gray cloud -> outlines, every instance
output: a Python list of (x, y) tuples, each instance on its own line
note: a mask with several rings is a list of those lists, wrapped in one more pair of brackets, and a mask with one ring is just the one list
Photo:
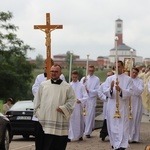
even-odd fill
[(109, 56), (109, 51), (114, 45), (115, 24), (115, 20), (119, 17), (123, 20), (123, 39), (126, 44), (136, 49), (137, 51), (137, 55), (145, 57), (150, 57), (149, 53), (150, 25), (150, 16), (149, 18), (150, 10), (149, 8), (150, 4), (150, 0), (144, 0), (144, 2), (140, 0), (99, 0), (45, 0), (40, 1), (36, 0), (14, 0), (16, 1), (5, 0), (0, 6), (1, 11), (9, 11), (13, 12), (14, 16), (13, 21), (20, 29), (17, 34), (24, 42), (29, 44), (36, 49), (34, 52), (29, 52), (27, 56), (34, 58), (39, 53), (45, 57), (45, 35), (42, 31), (38, 30), (34, 30), (33, 27), (36, 24), (45, 24), (45, 16), (46, 12), (51, 13), (51, 24), (62, 24), (64, 28), (61, 30), (56, 30), (52, 32), (52, 55), (57, 54), (66, 53), (66, 51), (71, 50), (76, 54), (81, 55), (81, 58), (85, 58), (88, 52), (91, 58), (96, 59), (100, 55)]

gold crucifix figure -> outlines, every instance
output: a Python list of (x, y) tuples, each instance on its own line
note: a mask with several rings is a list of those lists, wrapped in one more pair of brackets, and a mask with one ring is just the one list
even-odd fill
[(50, 22), (50, 13), (46, 13), (46, 25), (34, 25), (34, 29), (39, 29), (43, 31), (44, 33), (45, 31), (46, 37), (46, 43), (45, 41), (46, 49), (46, 54), (47, 62), (46, 60), (47, 68), (46, 70), (47, 74), (47, 79), (50, 79), (50, 69), (52, 64), (51, 61), (52, 63), (51, 56), (51, 32), (56, 29), (61, 29), (64, 27), (61, 25), (51, 25)]

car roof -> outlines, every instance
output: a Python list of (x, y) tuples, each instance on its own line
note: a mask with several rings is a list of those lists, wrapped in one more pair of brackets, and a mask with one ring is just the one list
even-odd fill
[(18, 101), (13, 105), (9, 111), (20, 111), (33, 110), (33, 101), (31, 100), (25, 100), (21, 101)]

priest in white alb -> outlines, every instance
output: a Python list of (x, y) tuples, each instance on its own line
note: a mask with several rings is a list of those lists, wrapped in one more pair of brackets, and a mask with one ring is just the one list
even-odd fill
[(79, 140), (79, 141), (83, 140), (84, 128), (84, 116), (83, 112), (86, 102), (87, 98), (88, 100), (88, 95), (84, 85), (79, 82), (78, 77), (79, 79), (79, 75), (78, 71), (74, 70), (73, 72), (72, 70), (72, 76), (71, 74), (72, 80), (72, 82), (70, 84), (72, 87), (75, 93), (76, 97), (76, 103), (72, 114), (71, 114), (69, 127), (69, 131), (68, 140), (70, 139), (71, 140)]
[(130, 142), (135, 143), (139, 142), (140, 134), (140, 130), (142, 115), (142, 107), (143, 109), (142, 103), (142, 99), (141, 95), (144, 90), (144, 84), (143, 80), (142, 80), (137, 77), (138, 75), (139, 70), (137, 68), (133, 68), (132, 70), (132, 74), (133, 88), (131, 99), (131, 105), (132, 118), (134, 119), (130, 120), (130, 134), (129, 138)]
[[(133, 86), (133, 82), (131, 78), (123, 73), (124, 67), (124, 65), (122, 61), (118, 61), (117, 65), (116, 65), (118, 68), (118, 75), (119, 85), (116, 84), (117, 72), (116, 74), (111, 76), (106, 79), (105, 89), (104, 90), (104, 94), (108, 97), (107, 108), (107, 125), (110, 142), (111, 146), (116, 150), (124, 150), (128, 147), (129, 131), (129, 99), (132, 94)], [(116, 110), (116, 94), (118, 91), (119, 95), (118, 93), (119, 102), (119, 106), (118, 111), (119, 109), (120, 118), (116, 117), (114, 118)]]
[(89, 65), (88, 69), (88, 73), (90, 73), (86, 76), (88, 77), (83, 77), (80, 82), (85, 86), (89, 97), (86, 104), (86, 108), (85, 125), (85, 131), (84, 133), (88, 139), (89, 138), (92, 136), (90, 136), (95, 126), (95, 112), (96, 102), (98, 97), (98, 93), (97, 92), (99, 88), (100, 84), (100, 79), (96, 76), (94, 75), (95, 69), (96, 68), (92, 65)]

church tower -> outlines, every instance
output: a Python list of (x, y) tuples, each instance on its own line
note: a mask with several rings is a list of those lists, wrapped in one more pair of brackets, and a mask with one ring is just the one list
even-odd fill
[(115, 23), (115, 36), (117, 36), (119, 38), (118, 41), (117, 45), (119, 45), (123, 43), (123, 32), (122, 34), (123, 30), (123, 21), (121, 19), (117, 19)]

